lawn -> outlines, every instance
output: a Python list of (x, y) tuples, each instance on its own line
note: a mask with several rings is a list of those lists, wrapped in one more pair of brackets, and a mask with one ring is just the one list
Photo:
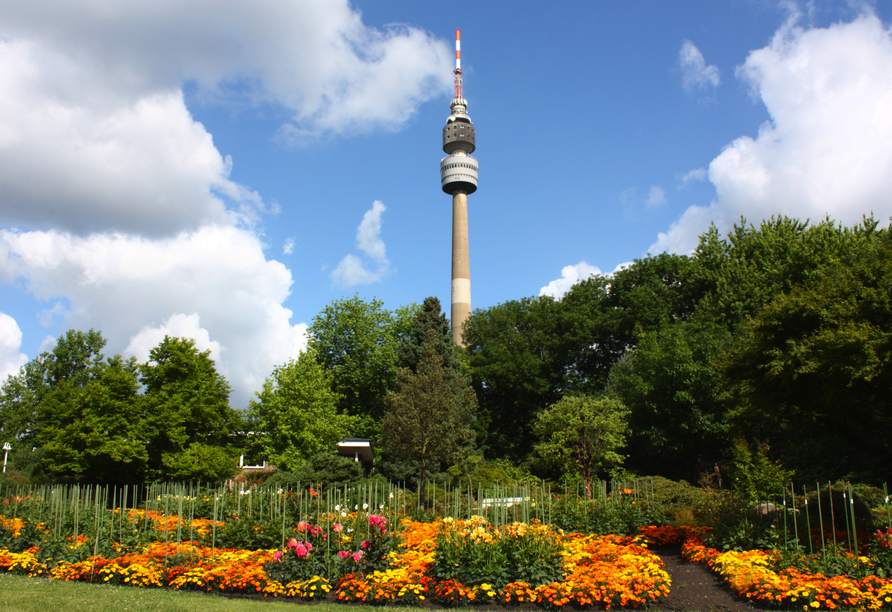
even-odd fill
[[(219, 595), (194, 593), (161, 589), (153, 589), (103, 584), (91, 584), (0, 573), (0, 608), (4, 612), (46, 612), (53, 610), (103, 612), (141, 611), (182, 612), (282, 612), (295, 610), (295, 604), (281, 601), (265, 600), (228, 599)], [(322, 603), (313, 606), (313, 612), (342, 612), (347, 609), (344, 605)], [(382, 612), (380, 607), (354, 605), (349, 607), (349, 612)], [(400, 607), (388, 607), (388, 612), (411, 611), (417, 612), (418, 608)]]

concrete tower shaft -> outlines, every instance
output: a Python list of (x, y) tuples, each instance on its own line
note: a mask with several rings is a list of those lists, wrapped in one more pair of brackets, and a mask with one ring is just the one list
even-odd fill
[(443, 151), (449, 155), (440, 161), (441, 185), (443, 191), (453, 196), (451, 323), (454, 344), (464, 346), (462, 335), (464, 325), (471, 313), (471, 300), (467, 196), (477, 190), (478, 176), (478, 162), (472, 155), (476, 147), (475, 131), (470, 118), (467, 114), (467, 102), (462, 95), (462, 76), (460, 54), (460, 31), (456, 30), (455, 96), (450, 105), (451, 113), (443, 130)]

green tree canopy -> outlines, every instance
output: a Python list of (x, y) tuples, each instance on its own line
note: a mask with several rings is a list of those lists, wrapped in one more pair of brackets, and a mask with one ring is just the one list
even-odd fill
[(628, 352), (611, 370), (607, 392), (623, 402), (630, 410), (629, 422), (630, 426), (627, 467), (645, 474), (658, 474), (671, 478), (695, 481), (701, 472), (710, 470), (715, 463), (721, 460), (729, 445), (728, 436), (729, 427), (721, 398), (724, 382), (723, 360), (732, 343), (732, 336), (725, 327), (697, 320), (689, 320), (643, 334), (636, 349)]
[(340, 413), (358, 416), (362, 419), (356, 434), (374, 438), (378, 424), (384, 412), (384, 397), (396, 382), (398, 350), (401, 341), (409, 332), (418, 306), (412, 305), (393, 311), (384, 310), (382, 301), (374, 299), (368, 303), (357, 295), (352, 298), (334, 301), (315, 317), (308, 331), (309, 345), (318, 362), (333, 375), (332, 389), (340, 396), (338, 407)]
[(309, 459), (322, 452), (333, 453), (338, 442), (351, 433), (356, 417), (338, 413), (339, 394), (332, 390), (333, 374), (318, 363), (311, 350), (300, 354), (298, 358), (276, 368), (266, 381), (256, 400), (251, 401), (249, 411), (264, 451), (271, 462), (281, 469), (293, 471), (304, 465)]
[(546, 463), (558, 466), (566, 471), (578, 473), (583, 478), (587, 500), (591, 498), (591, 482), (599, 471), (622, 462), (623, 458), (617, 451), (624, 445), (628, 411), (618, 400), (607, 397), (596, 397), (581, 395), (571, 395), (563, 398), (538, 415), (534, 424), (534, 430), (541, 440), (535, 447), (536, 454)]
[(423, 353), (424, 345), (430, 331), (438, 341), (438, 352), (442, 359), (445, 368), (453, 371), (458, 375), (461, 371), (461, 366), (453, 343), (450, 324), (442, 310), (439, 299), (435, 297), (427, 297), (411, 322), (411, 326), (408, 332), (401, 340), (398, 350), (398, 365), (402, 368), (408, 368), (415, 371)]
[(784, 457), (784, 463), (804, 478), (855, 478), (879, 482), (886, 478), (885, 466), (892, 462), (888, 431), (892, 431), (892, 297), (892, 236), (886, 231), (875, 233), (869, 243), (814, 281), (804, 283), (776, 296), (746, 327), (740, 345), (728, 361), (728, 401), (738, 434), (766, 442)]
[[(190, 466), (212, 463), (216, 465), (205, 477), (210, 480), (213, 474), (226, 473), (225, 466), (230, 466), (233, 473), (237, 465), (237, 451), (229, 449), (233, 436), (245, 427), (240, 415), (228, 405), (230, 387), (225, 378), (217, 372), (209, 351), (198, 351), (192, 339), (165, 337), (164, 341), (150, 351), (148, 362), (140, 366), (140, 381), (145, 387), (143, 402), (149, 434), (149, 477), (160, 479), (173, 478), (175, 474), (191, 473), (195, 479), (199, 477)], [(226, 453), (214, 452), (212, 457), (207, 447), (227, 448)]]
[(464, 458), (473, 448), (474, 435), (472, 427), (477, 405), (475, 394), (467, 380), (444, 367), (437, 336), (432, 329), (423, 345), (423, 351), (415, 372), (408, 368), (399, 369), (396, 390), (387, 394), (385, 401), (387, 408), (381, 423), (382, 435), (381, 444), (390, 459), (417, 464), (419, 487), (419, 502), (424, 508), (427, 477), (430, 473), (440, 471)]

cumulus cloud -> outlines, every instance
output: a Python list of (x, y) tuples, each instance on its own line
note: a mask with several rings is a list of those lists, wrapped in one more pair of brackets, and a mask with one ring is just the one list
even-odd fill
[[(277, 0), (251, 5), (233, 0), (80, 2), (69, 3), (35, 0), (5, 6), (0, 16), (0, 242), (0, 282), (15, 283), (50, 305), (40, 315), (46, 324), (100, 329), (109, 340), (108, 351), (144, 355), (165, 333), (187, 335), (209, 350), (234, 387), (233, 406), (243, 407), (275, 365), (295, 356), (305, 343), (305, 324), (292, 324), (290, 311), (282, 306), (292, 283), (290, 270), (264, 256), (261, 242), (263, 214), (277, 211), (250, 188), (229, 179), (234, 161), (218, 152), (210, 133), (190, 116), (183, 85), (202, 103), (224, 105), (235, 111), (263, 107), (285, 118), (279, 136), (298, 145), (321, 137), (403, 127), (423, 102), (450, 91), (450, 45), (414, 27), (394, 26), (381, 30), (367, 26), (347, 0)], [(382, 275), (389, 268), (379, 235), (382, 206), (361, 223), (358, 245)], [(284, 244), (283, 255), (292, 253), (294, 241)]]
[[(156, 327), (146, 326), (132, 338), (122, 354), (126, 357), (135, 356), (139, 362), (148, 362), (150, 351), (161, 343), (166, 336), (177, 338), (187, 338), (195, 341), (195, 347), (202, 352), (210, 351), (211, 357), (220, 364), (222, 348), (219, 342), (211, 340), (208, 331), (200, 326), (200, 317), (196, 312), (190, 315), (176, 314), (170, 316), (160, 325)], [(226, 371), (220, 371), (225, 375)]]
[(96, 0), (63, 5), (45, 0), (5, 6), (0, 23), (0, 167), (0, 223), (89, 234), (98, 231), (136, 232), (145, 235), (169, 235), (207, 223), (254, 222), (265, 207), (258, 194), (228, 179), (232, 162), (216, 151), (210, 134), (191, 117), (183, 101), (182, 83), (194, 83), (200, 98), (226, 104), (273, 104), (291, 114), (281, 132), (291, 141), (327, 133), (364, 132), (376, 128), (399, 129), (415, 112), (421, 103), (449, 90), (449, 50), (447, 44), (415, 28), (395, 27), (382, 31), (365, 26), (346, 0), (275, 1), (255, 6), (234, 1), (154, 2), (120, 1), (113, 6)]
[(273, 103), (291, 111), (290, 132), (294, 134), (344, 133), (386, 126), (396, 129), (413, 115), (420, 103), (449, 91), (451, 55), (448, 44), (417, 28), (395, 25), (382, 30), (366, 26), (347, 0), (273, 0), (259, 4), (246, 4), (237, 0), (154, 1), (121, 0), (112, 4), (97, 0), (60, 5), (52, 0), (33, 0), (4, 8), (0, 29), (3, 37), (38, 41), (43, 48), (69, 56), (77, 69), (89, 78), (82, 96), (91, 96), (94, 82), (111, 83), (117, 95), (142, 97), (145, 92), (179, 88), (182, 82), (190, 79), (208, 100), (239, 98), (245, 104)]
[(540, 288), (539, 296), (549, 296), (560, 299), (577, 283), (588, 278), (599, 275), (602, 273), (598, 267), (590, 265), (584, 261), (577, 263), (579, 264), (566, 266), (561, 270), (562, 278), (551, 281), (547, 286)]
[(26, 231), (0, 230), (0, 253), (8, 253), (0, 262), (0, 268), (20, 279), (28, 291), (42, 301), (65, 296), (67, 305), (62, 315), (68, 327), (100, 329), (109, 341), (108, 353), (128, 351), (135, 355), (156, 338), (163, 338), (164, 330), (185, 333), (209, 349), (234, 388), (233, 406), (243, 407), (274, 366), (296, 356), (305, 344), (305, 324), (290, 324), (291, 311), (282, 306), (292, 283), (291, 272), (279, 262), (266, 260), (259, 239), (250, 232), (230, 226), (209, 226), (168, 239), (152, 239), (119, 234), (100, 234), (84, 237), (53, 231)]
[(708, 176), (718, 194), (711, 206), (689, 208), (651, 247), (651, 251), (687, 252), (696, 246), (696, 237), (713, 221), (724, 231), (742, 216), (753, 222), (778, 214), (817, 221), (826, 215), (849, 226), (860, 221), (863, 215), (872, 213), (880, 219), (892, 216), (892, 70), (892, 36), (877, 17), (868, 11), (847, 23), (838, 23), (826, 28), (804, 28), (797, 25), (798, 14), (793, 16), (773, 37), (769, 46), (751, 52), (736, 74), (764, 103), (772, 119), (761, 126), (756, 137), (742, 136), (731, 143), (709, 164)]
[(653, 186), (650, 190), (645, 204), (650, 207), (655, 207), (663, 205), (667, 203), (665, 190), (658, 186)]
[(386, 248), (381, 236), (382, 215), (386, 208), (382, 202), (377, 200), (373, 202), (372, 208), (365, 213), (361, 222), (357, 229), (356, 241), (357, 247), (365, 255), (364, 259), (351, 254), (346, 255), (331, 274), (331, 278), (339, 285), (346, 287), (375, 282), (383, 278), (389, 271), (389, 262), (386, 256)]
[(17, 375), (21, 366), (25, 364), (28, 359), (26, 355), (20, 352), (22, 337), (21, 331), (16, 321), (10, 316), (4, 313), (0, 312), (0, 384), (6, 381), (7, 377), (11, 375)]
[(685, 89), (691, 91), (718, 87), (720, 83), (720, 73), (718, 67), (714, 65), (707, 65), (701, 52), (690, 40), (684, 40), (679, 53), (679, 64), (682, 74), (682, 82)]

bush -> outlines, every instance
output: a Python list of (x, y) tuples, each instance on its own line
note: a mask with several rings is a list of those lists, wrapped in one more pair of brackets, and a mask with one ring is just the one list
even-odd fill
[(742, 497), (744, 502), (750, 506), (777, 498), (795, 473), (784, 468), (779, 461), (772, 461), (768, 455), (769, 447), (764, 444), (758, 445), (754, 453), (749, 446), (743, 439), (737, 439), (732, 450), (732, 463), (726, 470), (730, 475), (734, 490)]
[(466, 586), (492, 585), (501, 591), (510, 582), (526, 582), (534, 587), (558, 581), (562, 578), (562, 547), (553, 534), (545, 527), (538, 524), (516, 524), (495, 529), (481, 517), (475, 517), (469, 521), (445, 522), (446, 527), (437, 537), (437, 546), (431, 575), (439, 581), (454, 580)]
[(336, 485), (354, 482), (363, 478), (364, 472), (361, 464), (347, 457), (328, 452), (324, 452), (313, 456), (302, 466), (293, 472), (293, 476), (299, 481), (306, 484), (320, 485), (325, 488)]
[(667, 516), (672, 517), (672, 522), (676, 524), (681, 523), (691, 523), (694, 519), (693, 509), (705, 501), (707, 492), (699, 487), (692, 485), (685, 481), (673, 481), (663, 477), (657, 476), (643, 479), (650, 482), (652, 503), (661, 509)]

